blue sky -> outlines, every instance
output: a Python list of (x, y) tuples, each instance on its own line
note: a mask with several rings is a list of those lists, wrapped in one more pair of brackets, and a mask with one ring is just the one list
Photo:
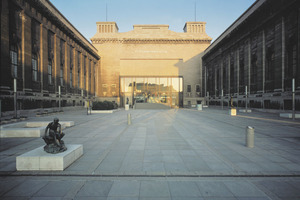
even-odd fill
[[(96, 34), (96, 22), (101, 21), (112, 21), (116, 22), (119, 28), (119, 32), (125, 32), (133, 30), (133, 25), (140, 24), (166, 24), (170, 26), (169, 29), (178, 32), (183, 32), (184, 23), (190, 21), (195, 21), (195, 6), (196, 8), (196, 21), (202, 21), (206, 22), (206, 33), (215, 40), (227, 28), (242, 14), (256, 1), (254, 0), (84, 0), (49, 0), (88, 40)], [(106, 4), (108, 12), (106, 14)]]

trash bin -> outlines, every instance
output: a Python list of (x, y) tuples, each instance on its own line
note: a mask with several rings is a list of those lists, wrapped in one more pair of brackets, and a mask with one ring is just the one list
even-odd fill
[(254, 128), (250, 126), (247, 126), (246, 129), (246, 146), (250, 148), (253, 148), (254, 146)]

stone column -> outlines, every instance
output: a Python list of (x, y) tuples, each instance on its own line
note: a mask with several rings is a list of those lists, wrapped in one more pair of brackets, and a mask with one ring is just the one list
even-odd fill
[(237, 93), (239, 96), (239, 86), (240, 88), (239, 81), (239, 77), (240, 73), (239, 72), (240, 68), (239, 55), (239, 49), (238, 47), (236, 54), (236, 58), (237, 66), (236, 64), (237, 70)]
[[(40, 25), (40, 60), (41, 60), (40, 65), (40, 76), (41, 86), (41, 93), (43, 93), (44, 87), (44, 81), (45, 81), (44, 77), (47, 77), (47, 73), (48, 57), (48, 53), (47, 34), (47, 30), (43, 24), (42, 22)], [(43, 21), (44, 23), (44, 20)]]
[(205, 64), (204, 69), (204, 85), (205, 83), (204, 88), (204, 98), (206, 96), (207, 90), (207, 67)]
[(265, 92), (265, 72), (266, 56), (265, 41), (265, 32), (263, 29), (262, 34), (262, 85), (263, 83), (262, 88), (264, 94)]
[(223, 76), (223, 66), (222, 55), (220, 61), (221, 62), (220, 67), (220, 72), (221, 70), (220, 75), (220, 77), (221, 81), (220, 79), (221, 83), (221, 90), (225, 89), (222, 87), (224, 87), (223, 82), (224, 77)]
[(285, 20), (283, 16), (282, 19), (282, 92), (284, 92), (284, 84), (285, 72), (284, 74), (285, 70)]
[(227, 66), (227, 70), (226, 70), (228, 75), (227, 76), (228, 90), (228, 91), (229, 97), (231, 93), (230, 88), (230, 75), (231, 77), (230, 70), (230, 53), (229, 51)]
[[(1, 43), (0, 48), (1, 53), (0, 66), (0, 88), (6, 88), (6, 89), (10, 87), (12, 91), (14, 87), (11, 87), (12, 83), (11, 73), (10, 58), (10, 47), (9, 42), (10, 44), (9, 27), (9, 4), (8, 0), (2, 0), (1, 5), (2, 3), (2, 6), (0, 12), (1, 17), (0, 24), (2, 28), (0, 30)], [(8, 28), (3, 28), (6, 27)]]
[(298, 8), (298, 30), (297, 45), (298, 47), (297, 50), (298, 48), (297, 53), (297, 68), (298, 68), (296, 76), (297, 77), (295, 81), (295, 88), (296, 90), (299, 86), (300, 88), (300, 55), (299, 57), (300, 51), (300, 8)]
[(20, 14), (22, 16), (20, 16), (22, 20), (22, 31), (21, 50), (21, 61), (22, 71), (23, 91), (25, 91), (25, 88), (29, 88), (32, 81), (31, 78), (31, 68), (32, 70), (31, 63), (31, 51), (32, 53), (31, 44), (31, 18), (27, 16), (23, 10)]
[(248, 87), (248, 91), (250, 95), (251, 90), (251, 86), (250, 88), (251, 84), (251, 44), (250, 39), (252, 38), (249, 38), (248, 43), (248, 85), (247, 83)]

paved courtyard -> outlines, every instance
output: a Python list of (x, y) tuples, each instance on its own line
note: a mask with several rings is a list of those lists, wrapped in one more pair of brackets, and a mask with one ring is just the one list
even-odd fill
[[(65, 129), (66, 135), (64, 139), (66, 144), (83, 144), (84, 155), (66, 169), (58, 172), (44, 171), (34, 171), (24, 172), (16, 171), (16, 157), (24, 153), (44, 145), (42, 138), (0, 138), (0, 199), (106, 199), (110, 200), (121, 199), (143, 199), (148, 200), (175, 199), (239, 199), (243, 200), (250, 199), (300, 199), (300, 120), (295, 121), (279, 118), (278, 115), (257, 112), (249, 113), (238, 113), (238, 116), (229, 116), (227, 110), (208, 108), (201, 111), (186, 109), (158, 110), (133, 110), (127, 111), (121, 110), (111, 114), (98, 114), (86, 115), (86, 110), (68, 111), (62, 114), (28, 119), (28, 121), (52, 121), (56, 115), (61, 121), (74, 121), (76, 126)], [(255, 148), (249, 148), (245, 147), (245, 133), (246, 126), (253, 126), (255, 130)], [(132, 125), (127, 125), (127, 113), (132, 115)]]

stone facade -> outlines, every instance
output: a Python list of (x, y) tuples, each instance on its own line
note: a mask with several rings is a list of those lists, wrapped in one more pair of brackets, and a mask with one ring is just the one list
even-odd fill
[(2, 103), (2, 111), (13, 110), (14, 80), (16, 78), (17, 86), (17, 101), (18, 109), (28, 109), (44, 107), (54, 107), (58, 106), (58, 86), (61, 86), (62, 102), (62, 106), (67, 106), (82, 105), (85, 100), (95, 96), (96, 86), (95, 82), (96, 78), (95, 76), (100, 57), (94, 46), (82, 36), (56, 8), (47, 0), (1, 0), (1, 46), (0, 91)]
[(221, 105), (223, 100), (224, 105), (229, 105), (228, 102), (231, 96), (233, 97), (233, 102), (235, 106), (244, 107), (246, 104), (246, 86), (247, 88), (247, 105), (252, 108), (279, 109), (292, 109), (292, 79), (295, 78), (296, 98), (296, 109), (300, 111), (300, 22), (300, 7), (299, 1), (294, 0), (288, 1), (258, 0), (218, 38), (214, 41), (210, 47), (205, 50), (202, 60), (203, 64), (203, 93), (208, 103), (216, 105)]
[[(91, 40), (93, 45), (97, 48), (101, 59), (100, 69), (97, 74), (99, 85), (96, 92), (99, 99), (103, 100), (105, 99), (117, 102), (123, 107), (125, 99), (120, 88), (120, 81), (122, 77), (132, 77), (134, 81), (139, 78), (143, 78), (142, 83), (144, 88), (149, 86), (149, 81), (148, 77), (154, 78), (159, 77), (164, 77), (170, 82), (177, 77), (183, 78), (182, 95), (180, 106), (189, 106), (201, 102), (203, 99), (200, 88), (202, 87), (201, 53), (210, 45), (211, 39), (205, 32), (205, 22), (187, 22), (182, 33), (175, 32), (170, 30), (168, 25), (134, 25), (132, 31), (122, 33), (118, 31), (118, 25), (114, 22), (97, 22), (97, 32)], [(137, 89), (134, 90), (134, 96)]]

